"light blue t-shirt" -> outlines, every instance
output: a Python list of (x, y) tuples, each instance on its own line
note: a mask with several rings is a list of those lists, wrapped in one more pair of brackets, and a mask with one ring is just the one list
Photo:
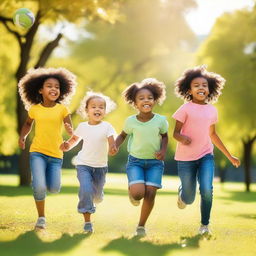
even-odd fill
[(136, 115), (131, 116), (126, 119), (123, 131), (130, 136), (129, 137), (127, 149), (129, 154), (137, 158), (144, 159), (155, 159), (155, 153), (159, 151), (161, 146), (161, 134), (167, 133), (168, 129), (168, 123), (165, 116), (162, 116), (158, 114), (154, 114), (153, 118), (146, 122), (142, 122), (137, 119)]

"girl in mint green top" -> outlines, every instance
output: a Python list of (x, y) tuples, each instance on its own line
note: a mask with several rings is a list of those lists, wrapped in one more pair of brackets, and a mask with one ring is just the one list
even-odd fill
[(168, 123), (165, 117), (152, 112), (156, 103), (161, 104), (165, 98), (165, 85), (153, 78), (143, 79), (142, 83), (135, 83), (131, 85), (125, 90), (123, 94), (126, 101), (137, 109), (138, 113), (139, 114), (128, 117), (125, 123), (123, 130), (116, 140), (117, 151), (127, 136), (129, 136), (128, 147), (129, 154), (126, 169), (128, 178), (129, 192), (129, 197), (132, 204), (136, 206), (140, 205), (140, 200), (143, 199), (140, 218), (136, 231), (136, 235), (142, 236), (146, 235), (145, 226), (147, 220), (153, 207), (157, 189), (161, 188), (161, 182), (164, 169), (164, 159), (168, 142)]

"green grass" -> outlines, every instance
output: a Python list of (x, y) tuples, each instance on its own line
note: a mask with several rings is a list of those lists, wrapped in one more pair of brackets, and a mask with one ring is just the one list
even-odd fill
[(222, 185), (216, 181), (214, 185), (214, 197), (211, 224), (213, 235), (210, 239), (203, 238), (197, 235), (199, 224), (199, 195), (193, 204), (182, 211), (176, 208), (176, 192), (179, 183), (177, 177), (164, 177), (162, 190), (159, 190), (153, 211), (147, 223), (148, 236), (137, 240), (133, 235), (139, 216), (140, 208), (132, 206), (129, 202), (127, 194), (127, 180), (125, 174), (108, 174), (104, 201), (98, 205), (96, 213), (93, 217), (95, 232), (90, 236), (82, 233), (83, 218), (76, 210), (78, 199), (77, 195), (78, 185), (75, 171), (66, 171), (63, 174), (61, 194), (49, 195), (46, 200), (47, 230), (38, 232), (33, 231), (33, 226), (36, 220), (36, 213), (31, 188), (27, 187), (17, 187), (18, 177), (14, 175), (0, 175), (0, 252), (2, 256), (12, 255), (27, 256), (37, 255), (44, 256), (66, 256), (85, 255), (92, 256), (97, 255), (123, 256), (148, 255), (166, 256), (170, 255), (181, 256), (215, 255), (222, 256), (230, 255), (243, 256), (254, 256), (256, 252), (256, 184), (252, 185), (252, 193), (244, 193), (244, 185), (240, 183), (226, 183)]

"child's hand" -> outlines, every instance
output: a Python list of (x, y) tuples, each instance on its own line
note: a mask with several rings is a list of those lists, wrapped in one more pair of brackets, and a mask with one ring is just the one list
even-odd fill
[(20, 148), (24, 150), (25, 148), (25, 138), (24, 137), (20, 137), (18, 143)]
[(69, 142), (65, 141), (60, 145), (60, 150), (64, 151), (62, 152), (67, 152), (69, 150), (70, 146)]
[(229, 159), (230, 161), (236, 168), (240, 166), (240, 161), (237, 157), (231, 156)]
[(117, 145), (112, 145), (109, 149), (109, 155), (112, 156), (117, 155), (115, 154), (119, 151), (117, 147), (115, 146)]
[(161, 149), (161, 151), (155, 153), (155, 155), (156, 159), (161, 160), (163, 161), (165, 157), (165, 151), (164, 153)]
[(190, 138), (186, 136), (182, 135), (182, 138), (180, 142), (185, 145), (189, 145), (192, 141), (191, 138)]
[(65, 128), (67, 132), (70, 136), (73, 135), (73, 130), (72, 126), (68, 123), (64, 123)]

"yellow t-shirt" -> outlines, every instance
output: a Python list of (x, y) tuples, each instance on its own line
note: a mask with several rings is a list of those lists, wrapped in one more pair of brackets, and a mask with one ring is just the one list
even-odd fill
[(63, 140), (62, 137), (62, 127), (63, 119), (69, 114), (69, 110), (65, 106), (61, 104), (57, 104), (53, 107), (45, 107), (40, 104), (36, 104), (31, 107), (28, 112), (29, 117), (35, 121), (35, 135), (33, 139), (32, 143), (30, 147), (30, 152), (38, 152), (52, 157), (61, 158), (63, 157), (63, 152), (59, 148), (59, 147)]

